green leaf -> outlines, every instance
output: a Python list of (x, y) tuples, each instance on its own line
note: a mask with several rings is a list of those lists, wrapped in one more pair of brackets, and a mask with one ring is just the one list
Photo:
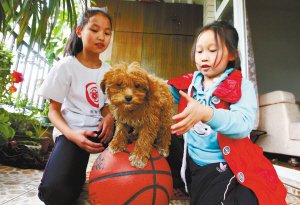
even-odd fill
[(32, 20), (30, 36), (29, 45), (34, 45), (34, 43), (36, 40), (36, 38), (34, 37), (38, 36), (34, 34), (36, 34), (36, 28), (37, 16), (34, 14), (33, 13)]
[(28, 27), (28, 22), (32, 14), (31, 12), (32, 12), (31, 8), (30, 3), (29, 3), (24, 6), (27, 8), (25, 12), (24, 11), (23, 16), (19, 23), (20, 30), (19, 34), (17, 38), (17, 46), (18, 48), (23, 39), (26, 31), (27, 31)]
[(49, 33), (46, 41), (46, 47), (48, 46), (51, 39), (51, 35), (49, 34), (52, 34), (58, 19), (60, 11), (59, 8), (59, 2), (57, 1), (52, 1), (51, 0), (52, 4), (50, 4), (49, 8), (52, 10), (54, 10), (54, 17), (52, 19), (53, 22), (50, 25)]
[(76, 23), (76, 9), (78, 6), (86, 7), (91, 0), (31, 0), (0, 0), (0, 32), (6, 33), (9, 27), (12, 33), (15, 29), (18, 24), (19, 26), (19, 35), (17, 38), (17, 45), (18, 47), (24, 38), (27, 32), (29, 36), (29, 43), (32, 47), (37, 41), (40, 48), (44, 48), (50, 45), (51, 39), (55, 35), (56, 25), (64, 25), (59, 21), (63, 20), (71, 30)]
[(11, 127), (9, 119), (9, 113), (2, 108), (0, 108), (0, 113), (1, 111), (0, 118), (0, 144), (5, 144), (8, 140), (12, 139), (15, 134), (15, 132), (13, 128)]

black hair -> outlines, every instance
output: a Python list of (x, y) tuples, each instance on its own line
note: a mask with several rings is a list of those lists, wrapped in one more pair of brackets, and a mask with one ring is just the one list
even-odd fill
[(228, 68), (234, 68), (240, 70), (241, 68), (240, 63), (240, 59), (238, 53), (238, 45), (239, 37), (237, 31), (232, 25), (225, 21), (215, 21), (201, 28), (197, 33), (195, 41), (194, 41), (191, 54), (192, 60), (194, 63), (195, 59), (196, 45), (199, 35), (205, 31), (209, 30), (213, 31), (215, 35), (215, 39), (218, 46), (218, 38), (216, 37), (219, 37), (222, 43), (224, 43), (228, 50), (229, 54), (230, 54), (235, 57), (234, 61), (229, 61), (227, 67)]
[(82, 51), (83, 47), (82, 39), (77, 36), (76, 32), (76, 28), (79, 27), (82, 29), (88, 22), (90, 17), (91, 17), (97, 14), (101, 14), (106, 17), (109, 21), (112, 28), (112, 19), (110, 15), (106, 12), (104, 8), (92, 7), (87, 9), (80, 15), (80, 16), (77, 21), (77, 25), (74, 26), (66, 44), (64, 50), (64, 54), (62, 55), (67, 56), (65, 55), (75, 56)]

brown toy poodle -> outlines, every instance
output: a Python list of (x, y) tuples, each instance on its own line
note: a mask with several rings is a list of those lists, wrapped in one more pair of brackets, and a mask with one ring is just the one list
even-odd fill
[(167, 157), (169, 153), (169, 147), (171, 139), (171, 133), (170, 128), (172, 123), (173, 105), (173, 98), (170, 90), (167, 84), (161, 79), (147, 73), (136, 61), (128, 65), (124, 63), (115, 66), (105, 74), (100, 86), (104, 93), (106, 93), (110, 102), (109, 108), (116, 121), (116, 130), (113, 138), (109, 145), (108, 149), (112, 153), (123, 151), (131, 141), (135, 141), (135, 147), (129, 158), (132, 166), (142, 168), (146, 166), (154, 145), (162, 156)]

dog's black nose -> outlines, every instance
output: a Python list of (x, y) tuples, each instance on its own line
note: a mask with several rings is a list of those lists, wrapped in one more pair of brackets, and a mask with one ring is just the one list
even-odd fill
[(129, 102), (132, 100), (132, 96), (125, 96), (126, 101)]

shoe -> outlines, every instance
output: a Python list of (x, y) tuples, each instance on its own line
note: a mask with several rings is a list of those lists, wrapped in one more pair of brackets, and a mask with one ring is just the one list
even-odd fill
[(185, 192), (184, 188), (174, 188), (173, 191), (173, 197), (172, 195), (171, 200), (189, 200), (189, 196), (188, 193)]

